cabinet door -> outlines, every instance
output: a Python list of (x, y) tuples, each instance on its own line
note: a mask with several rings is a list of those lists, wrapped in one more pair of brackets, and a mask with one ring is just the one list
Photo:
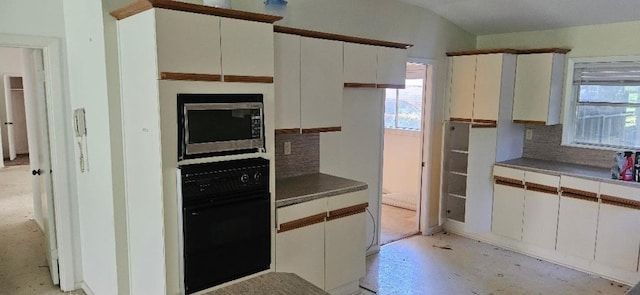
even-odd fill
[(596, 244), (595, 256), (595, 260), (603, 264), (608, 265), (628, 271), (637, 271), (638, 254), (640, 249), (640, 229), (638, 226), (640, 223), (640, 209), (635, 209), (623, 207), (622, 204), (608, 204), (603, 202), (600, 206)]
[(551, 79), (553, 60), (553, 54), (527, 54), (518, 56), (517, 61), (513, 113), (513, 120), (517, 120), (543, 122), (547, 122), (549, 111), (549, 103), (551, 87)]
[(473, 105), (473, 120), (487, 120), (498, 121), (498, 116), (499, 104), (501, 92), (503, 54), (488, 54), (477, 56), (475, 79), (476, 77)]
[(265, 23), (225, 18), (221, 18), (220, 23), (222, 58), (222, 73), (226, 76), (246, 76), (273, 77), (274, 73), (274, 40), (273, 25)]
[(276, 234), (276, 258), (275, 267), (277, 272), (288, 272), (296, 274), (320, 288), (324, 289), (325, 276), (324, 269), (325, 252), (324, 243), (325, 224), (323, 222)]
[(300, 128), (300, 36), (280, 33), (276, 33), (274, 37), (275, 47), (275, 74), (274, 78), (275, 88), (275, 98), (276, 112), (275, 121), (275, 129), (287, 129)]
[(559, 191), (560, 177), (556, 175), (551, 175), (526, 171), (525, 176), (526, 186), (523, 225), (523, 241), (538, 246), (549, 249), (555, 249), (556, 243), (557, 225), (559, 205)]
[(370, 84), (376, 84), (377, 66), (377, 49), (375, 46), (352, 43), (344, 42), (344, 82), (347, 83)]
[(564, 254), (579, 257), (593, 261), (595, 244), (598, 213), (598, 206), (597, 199), (587, 200), (563, 196), (560, 199), (558, 222), (558, 229), (556, 250)]
[(524, 189), (520, 187), (515, 187), (495, 183), (494, 188), (493, 215), (492, 224), (492, 232), (498, 235), (504, 236), (516, 240), (522, 240), (522, 228), (524, 204)]
[(163, 72), (209, 74), (221, 75), (220, 18), (215, 16), (163, 9), (155, 9), (156, 19), (156, 33), (158, 60), (158, 74)]
[(338, 127), (342, 125), (342, 108), (343, 82), (343, 42), (328, 40), (301, 37), (301, 128), (305, 129), (334, 127)]
[(601, 263), (629, 271), (637, 271), (638, 252), (640, 248), (640, 209), (640, 189), (629, 186), (602, 182), (600, 186), (600, 194), (601, 200), (598, 225), (595, 260)]
[(467, 175), (465, 230), (469, 232), (490, 232), (493, 200), (493, 191), (492, 168), (495, 161), (497, 138), (497, 128), (477, 128), (472, 124), (469, 135), (469, 145)]
[(451, 81), (450, 88), (450, 117), (460, 119), (472, 119), (473, 115), (473, 110), (476, 70), (476, 56), (472, 55), (467, 56), (455, 56), (451, 58)]
[(365, 239), (366, 223), (366, 219), (365, 212), (326, 221), (325, 238), (325, 290), (331, 290), (351, 282), (357, 281), (365, 275), (365, 267), (366, 243)]
[[(378, 47), (377, 52), (378, 65), (377, 66), (377, 84), (381, 84), (385, 88), (398, 88), (393, 86), (405, 86), (407, 55), (407, 50), (403, 49), (383, 47)], [(390, 87), (385, 87), (386, 84)]]

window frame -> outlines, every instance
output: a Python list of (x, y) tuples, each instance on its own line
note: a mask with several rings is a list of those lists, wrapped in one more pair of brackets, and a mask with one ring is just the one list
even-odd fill
[[(383, 123), (384, 129), (389, 130), (394, 130), (412, 132), (422, 132), (425, 123), (424, 112), (425, 112), (424, 108), (426, 93), (425, 93), (427, 85), (426, 86), (427, 81), (423, 78), (424, 79), (414, 79), (417, 80), (422, 80), (422, 101), (421, 99), (422, 106), (420, 109), (420, 123), (418, 129), (408, 128), (398, 128), (398, 113), (400, 101), (400, 90), (404, 89), (392, 88), (387, 88), (383, 94), (383, 98), (385, 105), (387, 97), (386, 92), (388, 90), (395, 90), (395, 106), (394, 127), (387, 127), (385, 119), (383, 118)], [(383, 117), (386, 116), (386, 107), (384, 109)], [(410, 80), (405, 78), (405, 84), (408, 84), (407, 80)]]
[(576, 143), (574, 137), (574, 131), (577, 127), (577, 120), (579, 85), (574, 85), (574, 72), (576, 63), (620, 62), (640, 62), (640, 56), (607, 56), (603, 57), (594, 57), (572, 58), (567, 58), (567, 68), (565, 78), (565, 83), (561, 122), (563, 123), (561, 145), (564, 146), (600, 150), (617, 151), (630, 149), (634, 150), (640, 147), (611, 146), (592, 144)]

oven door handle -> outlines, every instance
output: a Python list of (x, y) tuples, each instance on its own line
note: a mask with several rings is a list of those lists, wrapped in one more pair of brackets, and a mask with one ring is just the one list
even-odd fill
[(209, 201), (202, 201), (197, 203), (189, 204), (184, 204), (183, 208), (193, 212), (190, 214), (196, 216), (197, 211), (202, 209), (209, 208), (217, 206), (225, 206), (245, 202), (266, 201), (268, 202), (270, 200), (271, 194), (267, 192), (261, 193), (242, 196), (236, 196), (232, 198), (216, 199), (209, 199)]

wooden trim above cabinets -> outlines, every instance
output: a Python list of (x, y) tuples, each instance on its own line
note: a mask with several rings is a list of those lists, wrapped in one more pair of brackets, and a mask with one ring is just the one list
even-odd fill
[(310, 216), (280, 224), (279, 228), (276, 233), (280, 233), (300, 228), (324, 222), (326, 218), (327, 213), (321, 213), (314, 215)]
[(393, 89), (404, 89), (407, 87), (403, 84), (401, 85), (399, 84), (376, 84), (376, 88)]
[(377, 84), (373, 83), (344, 83), (344, 87), (347, 88), (376, 88)]
[(331, 211), (330, 211), (326, 220), (329, 221), (337, 219), (342, 218), (361, 213), (364, 213), (367, 207), (368, 207), (368, 203), (363, 203), (356, 205), (352, 206)]
[(472, 121), (472, 119), (462, 118), (457, 118), (451, 117), (449, 120), (452, 122), (456, 122), (471, 123)]
[(546, 125), (546, 122), (542, 121), (524, 120), (513, 120), (514, 123), (524, 124), (535, 125)]
[(273, 23), (283, 18), (280, 16), (262, 14), (208, 6), (169, 0), (139, 0), (111, 12), (109, 14), (118, 20), (121, 20), (152, 8), (160, 8), (181, 11), (224, 17), (228, 18), (252, 21), (267, 23)]
[(289, 129), (275, 129), (275, 134), (299, 134), (301, 133), (301, 129), (299, 128), (291, 128)]
[(221, 75), (207, 74), (185, 73), (164, 72), (160, 72), (160, 80), (177, 80), (194, 81), (217, 82), (221, 82)]
[(640, 201), (632, 200), (613, 196), (607, 195), (600, 195), (603, 204), (606, 204), (621, 207), (629, 208), (633, 209), (640, 210)]
[(518, 50), (517, 54), (530, 54), (549, 53), (554, 53), (565, 54), (571, 51), (571, 49), (563, 48), (542, 48), (540, 49), (530, 49)]
[(274, 79), (273, 77), (267, 76), (246, 76), (228, 75), (224, 75), (224, 82), (229, 82), (250, 83), (273, 83)]
[(496, 54), (500, 53), (511, 54), (526, 54), (549, 53), (556, 53), (565, 54), (571, 51), (571, 49), (561, 48), (550, 48), (528, 49), (522, 49), (500, 48), (495, 49), (484, 49), (463, 51), (453, 52), (447, 52), (446, 55), (449, 56), (479, 55), (486, 54)]
[(337, 132), (341, 131), (341, 127), (326, 127), (322, 128), (308, 128), (302, 129), (302, 133), (305, 134), (312, 133), (331, 132)]
[(540, 192), (542, 193), (551, 194), (557, 196), (558, 196), (558, 191), (559, 193), (558, 187), (554, 187), (535, 183), (527, 182), (525, 182), (526, 189), (530, 191)]
[(275, 25), (274, 26), (274, 32), (288, 34), (297, 35), (307, 37), (330, 40), (341, 41), (360, 44), (370, 45), (403, 49), (406, 49), (413, 46), (412, 44), (407, 44), (371, 39), (362, 38), (358, 37), (343, 35), (322, 32)]
[(500, 53), (517, 54), (518, 50), (514, 49), (504, 48), (498, 48), (496, 49), (491, 49), (471, 50), (467, 51), (449, 52), (446, 53), (447, 56), (458, 56), (471, 55), (492, 54)]

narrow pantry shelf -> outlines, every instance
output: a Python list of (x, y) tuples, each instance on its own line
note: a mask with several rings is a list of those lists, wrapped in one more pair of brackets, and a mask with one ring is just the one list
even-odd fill
[(468, 151), (466, 150), (451, 150), (451, 152), (455, 153), (464, 154), (468, 154)]
[(466, 199), (466, 196), (459, 194), (453, 193), (449, 193), (449, 196), (455, 197), (457, 198)]
[(467, 173), (458, 172), (454, 171), (450, 171), (451, 174), (462, 176), (467, 176)]

